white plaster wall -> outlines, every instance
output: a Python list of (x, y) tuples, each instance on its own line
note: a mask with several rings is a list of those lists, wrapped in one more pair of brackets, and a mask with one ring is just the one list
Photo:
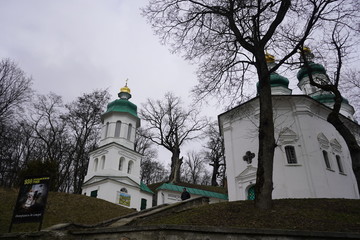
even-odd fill
[[(89, 161), (88, 171), (84, 181), (86, 181), (95, 175), (108, 176), (128, 176), (140, 185), (140, 169), (141, 155), (125, 148), (123, 148), (117, 145), (113, 144), (114, 145), (110, 145), (105, 149), (100, 149), (91, 153)], [(124, 158), (123, 167), (121, 171), (119, 169), (119, 163), (122, 156)], [(130, 174), (128, 174), (128, 166), (130, 161), (134, 162), (131, 169), (132, 169)], [(102, 165), (101, 160), (104, 155), (105, 161), (104, 169), (102, 169)], [(95, 159), (98, 159), (98, 166), (96, 171), (94, 171), (95, 165)]]
[[(98, 190), (97, 198), (105, 200), (111, 202), (115, 204), (119, 204), (119, 199), (118, 195), (121, 188), (127, 188), (127, 194), (131, 195), (130, 207), (128, 208), (133, 208), (139, 211), (141, 206), (141, 198), (147, 199), (147, 208), (152, 208), (152, 194), (140, 191), (140, 189), (135, 186), (132, 186), (109, 180), (100, 184), (95, 184), (91, 186), (87, 187), (83, 189), (83, 193), (86, 193), (87, 196), (90, 196), (91, 191)], [(126, 207), (128, 206), (123, 206)]]
[[(325, 120), (329, 110), (324, 107), (320, 107), (311, 100), (298, 98), (287, 98), (274, 103), (278, 110), (274, 115), (276, 131), (278, 132), (286, 127), (289, 128), (297, 134), (297, 139), (293, 142), (287, 142), (281, 143), (279, 140), (279, 135), (275, 135), (278, 145), (275, 150), (273, 179), (274, 185), (273, 198), (319, 198), (323, 197), (330, 198), (359, 198), (356, 182), (354, 175), (351, 168), (351, 160), (349, 152), (343, 139), (333, 126)], [(229, 200), (232, 201), (246, 199), (246, 189), (255, 182), (250, 179), (244, 180), (242, 186), (236, 177), (246, 169), (249, 165), (242, 159), (247, 151), (252, 151), (256, 155), (252, 162), (252, 166), (257, 167), (258, 148), (257, 127), (253, 124), (259, 122), (256, 118), (257, 113), (256, 109), (250, 114), (242, 114), (241, 111), (237, 118), (227, 119), (222, 116), (221, 124), (225, 145), (225, 153), (227, 165), (227, 169)], [(320, 132), (324, 133), (329, 140), (336, 139), (342, 145), (342, 153), (336, 152), (329, 147), (327, 150), (332, 166), (332, 170), (326, 169), (321, 147), (316, 137)], [(287, 164), (284, 146), (290, 145), (295, 148), (298, 164)], [(345, 174), (339, 173), (336, 162), (335, 155), (340, 155)]]
[[(134, 145), (136, 129), (137, 118), (136, 118), (130, 114), (126, 113), (112, 112), (105, 115), (104, 116), (102, 130), (100, 143), (99, 146), (101, 146), (114, 142), (118, 143), (128, 148), (133, 149), (134, 149)], [(120, 136), (121, 137), (115, 137), (115, 134), (116, 122), (120, 120), (121, 121)], [(128, 131), (128, 127), (130, 123), (132, 126), (131, 134), (130, 139), (127, 139)], [(108, 122), (109, 124), (108, 131), (106, 136), (106, 126)]]

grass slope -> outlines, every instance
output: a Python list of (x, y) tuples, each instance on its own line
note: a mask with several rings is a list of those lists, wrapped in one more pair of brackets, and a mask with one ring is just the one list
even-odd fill
[[(227, 202), (203, 206), (193, 209), (187, 210), (158, 218), (144, 219), (140, 219), (135, 222), (136, 225), (163, 224), (213, 226), (221, 226), (250, 229), (275, 229), (317, 231), (344, 232), (355, 232), (360, 233), (360, 200), (336, 199), (281, 199), (283, 200), (273, 200), (274, 206), (273, 210), (266, 211), (255, 209), (252, 201), (247, 201)], [(48, 198), (48, 202), (43, 225), (44, 228), (60, 223), (73, 222), (81, 224), (92, 224), (130, 213), (134, 211), (99, 199), (79, 195), (51, 192)], [(5, 190), (0, 188), (0, 233), (4, 233), (8, 231), (13, 208), (17, 197), (17, 191), (12, 189)], [(29, 223), (27, 224), (13, 224), (13, 232), (28, 231), (37, 231), (38, 224)]]
[(273, 209), (268, 211), (256, 209), (252, 201), (247, 201), (227, 202), (208, 205), (157, 218), (139, 220), (134, 224), (141, 225), (174, 224), (181, 225), (222, 226), (247, 229), (280, 229), (293, 230), (316, 231), (341, 232), (356, 232), (360, 233), (360, 200), (338, 199), (284, 199), (280, 200), (273, 200), (274, 205)]
[[(134, 212), (134, 210), (122, 207), (103, 200), (89, 197), (82, 195), (70, 194), (54, 192), (50, 192), (48, 197), (46, 209), (43, 221), (42, 229), (46, 228), (59, 223), (64, 223), (93, 224), (106, 220), (128, 214)], [(14, 207), (18, 193), (18, 191), (13, 189), (6, 189), (0, 188), (0, 233), (7, 233), (11, 220)], [(22, 224), (14, 224), (12, 228), (12, 232), (18, 232), (37, 231), (38, 227), (38, 223), (26, 223)]]

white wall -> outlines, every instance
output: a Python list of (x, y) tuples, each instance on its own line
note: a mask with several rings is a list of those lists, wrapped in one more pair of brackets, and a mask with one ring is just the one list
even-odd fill
[[(329, 110), (308, 98), (297, 98), (285, 97), (279, 98), (273, 102), (276, 109), (274, 115), (277, 146), (275, 150), (273, 182), (274, 182), (273, 198), (319, 198), (323, 197), (330, 198), (359, 198), (356, 182), (351, 166), (351, 159), (345, 142), (333, 126), (325, 120)], [(238, 175), (246, 170), (249, 165), (242, 159), (247, 150), (256, 154), (250, 165), (257, 169), (258, 145), (258, 133), (256, 124), (258, 123), (258, 100), (244, 104), (234, 111), (238, 111), (237, 116), (227, 120), (224, 115), (220, 117), (225, 146), (225, 153), (227, 165), (228, 189), (230, 201), (247, 199), (246, 190), (255, 183), (255, 174), (248, 178)], [(330, 141), (336, 139), (342, 147), (340, 152), (329, 145), (328, 149), (322, 149), (317, 138), (319, 133), (323, 133)], [(288, 165), (284, 147), (288, 145), (294, 146), (298, 163)], [(332, 170), (326, 169), (322, 151), (327, 150), (332, 166)], [(335, 155), (340, 155), (345, 174), (340, 173), (337, 166)]]

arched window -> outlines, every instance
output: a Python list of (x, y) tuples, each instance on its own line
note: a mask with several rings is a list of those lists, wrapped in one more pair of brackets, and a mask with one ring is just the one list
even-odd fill
[(322, 151), (325, 163), (327, 169), (331, 169), (331, 165), (329, 160), (328, 153), (324, 150)]
[(101, 159), (101, 169), (104, 169), (105, 167), (105, 156), (102, 156)]
[(133, 163), (134, 165), (133, 161), (129, 161), (128, 166), (128, 168), (127, 173), (130, 174), (132, 173)]
[(336, 159), (338, 167), (340, 173), (344, 173), (343, 167), (342, 164), (341, 159), (339, 155), (336, 155)]
[(127, 139), (130, 140), (132, 131), (132, 124), (128, 124), (128, 130)]
[(97, 157), (94, 161), (94, 171), (97, 171), (98, 163), (98, 159)]
[(120, 137), (121, 122), (122, 121), (118, 121), (116, 122), (115, 131), (115, 137)]
[(125, 160), (124, 156), (123, 158), (122, 156), (119, 160), (119, 166), (118, 170), (123, 171)]
[(285, 151), (287, 159), (288, 164), (297, 164), (297, 160), (295, 150), (296, 149), (292, 146), (286, 146), (285, 149)]
[(124, 192), (127, 193), (128, 192), (126, 188), (122, 188), (121, 187), (120, 192)]
[(105, 132), (105, 137), (106, 139), (108, 135), (109, 123), (109, 122), (106, 123)]

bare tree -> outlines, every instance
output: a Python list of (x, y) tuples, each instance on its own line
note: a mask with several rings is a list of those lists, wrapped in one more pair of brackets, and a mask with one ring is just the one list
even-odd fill
[(208, 126), (205, 132), (205, 136), (209, 139), (204, 147), (205, 148), (204, 153), (204, 158), (209, 164), (213, 168), (212, 172), (211, 181), (211, 186), (218, 186), (218, 180), (222, 186), (224, 185), (226, 168), (224, 152), (224, 144), (217, 127), (217, 122), (214, 122)]
[(73, 192), (80, 194), (81, 192), (81, 188), (87, 169), (90, 151), (94, 150), (98, 142), (98, 138), (101, 127), (101, 115), (104, 111), (109, 98), (109, 93), (105, 90), (94, 90), (93, 92), (84, 94), (71, 103), (66, 105), (67, 113), (61, 116), (64, 122), (65, 120), (68, 130), (69, 128), (69, 137), (72, 143), (71, 148), (67, 150), (70, 152), (69, 156), (72, 163), (72, 171), (71, 169), (73, 184)]
[(24, 72), (12, 61), (9, 59), (0, 60), (0, 186), (13, 187), (18, 183), (18, 173), (26, 161), (28, 155), (27, 146), (29, 139), (21, 127), (20, 122), (21, 116), (25, 114), (20, 110), (26, 109), (31, 98), (31, 78), (26, 76)]
[(207, 122), (206, 118), (200, 118), (197, 110), (193, 108), (185, 109), (182, 105), (181, 99), (168, 92), (163, 101), (148, 99), (140, 111), (140, 117), (148, 123), (144, 130), (147, 134), (143, 135), (154, 143), (167, 149), (172, 153), (171, 162), (171, 170), (169, 178), (169, 182), (174, 182), (172, 183), (180, 182), (180, 170), (183, 158), (180, 157), (181, 151), (181, 147), (187, 142), (198, 138), (201, 130), (206, 126)]
[(25, 74), (15, 63), (8, 59), (0, 61), (0, 124), (3, 124), (4, 121), (9, 119), (21, 106), (25, 105), (30, 98), (31, 88), (31, 83), (32, 79), (26, 76)]
[[(273, 184), (272, 179), (274, 150), (276, 146), (274, 135), (274, 128), (270, 80), (270, 74), (275, 71), (287, 61), (291, 61), (293, 56), (303, 44), (315, 31), (320, 24), (326, 24), (326, 22), (347, 14), (344, 5), (349, 5), (343, 0), (311, 0), (299, 1), (281, 0), (277, 1), (263, 0), (254, 1), (220, 0), (209, 1), (205, 0), (151, 0), (149, 5), (143, 11), (163, 43), (169, 43), (174, 52), (181, 51), (185, 52), (185, 58), (191, 60), (200, 60), (198, 75), (199, 83), (194, 90), (199, 99), (213, 94), (222, 98), (231, 97), (230, 102), (237, 102), (239, 97), (243, 96), (243, 86), (251, 80), (256, 73), (259, 84), (258, 90), (260, 107), (259, 130), (259, 146), (257, 176), (255, 189), (256, 193), (255, 206), (262, 209), (268, 209), (272, 207), (272, 196)], [(265, 56), (265, 49), (276, 52), (279, 60), (275, 65), (268, 69)], [(344, 11), (336, 11), (340, 7)]]
[(360, 75), (360, 71), (352, 69), (342, 75), (342, 83), (343, 84), (339, 85), (340, 89), (344, 96), (350, 100), (351, 100), (351, 103), (355, 110), (354, 118), (359, 122), (360, 120), (360, 93), (359, 95), (360, 89), (360, 79), (358, 76)]
[(29, 123), (33, 130), (33, 138), (37, 140), (35, 154), (32, 160), (39, 160), (45, 162), (50, 162), (51, 165), (56, 167), (57, 174), (56, 179), (51, 180), (55, 182), (53, 191), (64, 191), (63, 186), (68, 184), (64, 183), (71, 179), (70, 169), (72, 163), (68, 149), (71, 149), (72, 144), (66, 127), (66, 122), (62, 120), (61, 116), (64, 111), (64, 105), (61, 97), (51, 92), (49, 95), (39, 95), (37, 99), (34, 103), (33, 110), (32, 110)]
[(141, 170), (140, 172), (141, 176), (141, 180), (146, 184), (150, 184), (165, 181), (168, 175), (168, 172), (164, 166), (160, 163), (156, 161), (157, 155), (157, 150), (154, 146), (154, 143), (150, 139), (146, 137), (146, 134), (143, 128), (138, 128), (135, 140), (135, 151), (136, 151), (143, 155), (141, 162)]
[(200, 184), (202, 180), (203, 175), (205, 172), (205, 162), (203, 156), (200, 152), (192, 151), (188, 152), (187, 153), (183, 167), (184, 168), (182, 172), (183, 172), (182, 177), (183, 182), (188, 182), (194, 184)]

